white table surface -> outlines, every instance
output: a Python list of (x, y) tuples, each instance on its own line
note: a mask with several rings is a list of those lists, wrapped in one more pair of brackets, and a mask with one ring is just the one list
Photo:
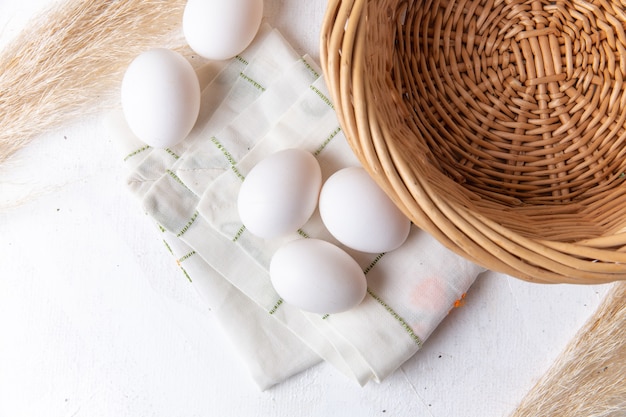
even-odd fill
[[(124, 185), (126, 170), (117, 155), (113, 138), (107, 136), (99, 116), (57, 130), (39, 138), (0, 169), (0, 417), (195, 416), (463, 416), (470, 417), (507, 416), (557, 356), (602, 299), (609, 286), (536, 285), (491, 272), (480, 277), (467, 296), (467, 305), (452, 312), (417, 354), (385, 381), (361, 387), (324, 363), (262, 393), (253, 384), (209, 310), (165, 250), (159, 234)], [(326, 3), (321, 0), (265, 0), (267, 21), (279, 29), (298, 51), (318, 58), (318, 34)], [(24, 2), (0, 1), (0, 27), (3, 44), (27, 23), (32, 13), (51, 0)]]

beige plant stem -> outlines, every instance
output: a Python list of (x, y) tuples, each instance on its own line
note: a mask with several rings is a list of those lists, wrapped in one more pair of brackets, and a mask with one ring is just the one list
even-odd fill
[(566, 349), (557, 359), (550, 369), (526, 396), (512, 417), (529, 417), (548, 416), (571, 417), (626, 417), (626, 283), (620, 283), (615, 285), (597, 310), (572, 340)]
[(53, 8), (37, 18), (0, 53), (0, 164), (38, 135), (63, 124), (79, 116), (91, 113), (116, 99), (123, 72), (133, 58), (147, 48), (162, 45), (179, 37), (184, 0), (125, 0), (121, 1), (89, 0), (72, 0), (56, 3)]

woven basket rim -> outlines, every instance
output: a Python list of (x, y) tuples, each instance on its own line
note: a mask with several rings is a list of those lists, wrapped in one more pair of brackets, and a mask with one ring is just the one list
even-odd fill
[[(410, 219), (456, 253), (487, 268), (533, 282), (595, 284), (626, 279), (626, 220), (619, 214), (626, 201), (626, 190), (621, 180), (626, 174), (612, 173), (596, 181), (600, 169), (626, 170), (626, 147), (619, 146), (626, 137), (624, 126), (626, 111), (618, 112), (626, 103), (626, 87), (622, 87), (622, 70), (626, 75), (626, 15), (620, 2), (611, 3), (622, 11), (603, 10), (607, 3), (588, 3), (581, 0), (550, 2), (547, 8), (574, 5), (569, 13), (599, 29), (588, 36), (581, 24), (581, 43), (587, 36), (623, 52), (614, 63), (603, 63), (614, 75), (608, 81), (607, 102), (599, 105), (594, 95), (578, 99), (583, 117), (591, 118), (580, 130), (586, 142), (580, 145), (567, 142), (546, 144), (562, 153), (575, 147), (574, 168), (557, 174), (560, 164), (571, 163), (564, 157), (556, 161), (554, 170), (536, 169), (545, 157), (539, 143), (577, 129), (573, 124), (548, 115), (551, 109), (540, 109), (552, 125), (536, 127), (520, 115), (508, 122), (519, 130), (526, 127), (525, 136), (479, 128), (476, 141), (467, 145), (465, 136), (458, 140), (452, 136), (481, 120), (488, 126), (487, 116), (508, 110), (491, 97), (495, 108), (461, 117), (429, 110), (427, 106), (463, 111), (462, 104), (479, 109), (488, 107), (476, 99), (493, 93), (475, 88), (457, 91), (453, 76), (485, 80), (499, 71), (483, 64), (485, 54), (474, 53), (475, 61), (456, 61), (436, 48), (462, 53), (450, 46), (483, 43), (482, 52), (508, 36), (508, 49), (501, 47), (498, 64), (508, 73), (509, 90), (523, 80), (526, 84), (522, 93), (535, 89), (541, 101), (543, 86), (553, 93), (548, 104), (564, 104), (566, 95), (556, 102), (556, 85), (563, 85), (564, 93), (573, 93), (576, 79), (583, 89), (585, 80), (577, 80), (569, 66), (568, 45), (559, 47), (563, 57), (552, 56), (553, 62), (562, 59), (563, 71), (550, 77), (520, 75), (521, 64), (502, 55), (545, 42), (553, 49), (559, 40), (553, 27), (506, 33), (508, 21), (499, 21), (500, 34), (482, 34), (474, 28), (502, 18), (496, 14), (529, 13), (540, 17), (539, 2), (468, 2), (460, 0), (441, 2), (386, 0), (329, 0), (321, 32), (321, 62), (340, 122), (352, 149), (367, 170)], [(515, 138), (504, 146), (531, 150), (514, 156), (521, 159), (519, 180), (505, 170), (491, 169), (503, 164), (491, 156), (504, 157), (500, 143), (488, 142), (492, 135), (497, 140)], [(407, 99), (421, 82), (437, 93), (434, 98)], [(455, 158), (466, 153), (466, 148), (477, 151), (469, 160), (480, 168), (462, 167)], [(427, 65), (430, 61), (458, 68), (464, 64), (464, 69), (451, 75)], [(600, 129), (618, 132), (602, 142), (590, 141), (604, 133)], [(424, 121), (444, 122), (458, 121), (438, 130)], [(446, 39), (455, 27), (466, 30), (461, 37)], [(521, 106), (512, 110), (522, 115), (532, 113)], [(603, 159), (592, 160), (590, 155), (604, 151)], [(552, 185), (539, 174), (556, 178)], [(456, 92), (443, 99), (442, 90)], [(591, 164), (599, 167), (597, 171), (585, 171)], [(499, 183), (515, 179), (504, 188)], [(450, 143), (434, 137), (453, 138)], [(546, 62), (552, 55), (543, 55), (543, 66)], [(457, 20), (448, 23), (457, 14)]]

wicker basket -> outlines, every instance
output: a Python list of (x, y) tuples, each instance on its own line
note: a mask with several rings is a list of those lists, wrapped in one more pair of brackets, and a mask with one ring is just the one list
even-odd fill
[(622, 0), (549, 0), (545, 1), (503, 0), (329, 0), (321, 36), (321, 60), (339, 118), (351, 146), (365, 167), (411, 219), (453, 251), (487, 268), (530, 281), (550, 283), (601, 283), (626, 279), (626, 60), (626, 2)]

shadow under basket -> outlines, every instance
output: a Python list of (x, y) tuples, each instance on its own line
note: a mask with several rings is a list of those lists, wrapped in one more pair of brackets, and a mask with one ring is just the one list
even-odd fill
[(481, 0), (471, 1), (329, 0), (321, 34), (321, 61), (338, 116), (349, 143), (362, 164), (417, 226), (427, 231), (452, 251), (489, 269), (533, 282), (597, 284), (626, 279), (626, 66), (626, 1), (557, 0), (553, 1)]

